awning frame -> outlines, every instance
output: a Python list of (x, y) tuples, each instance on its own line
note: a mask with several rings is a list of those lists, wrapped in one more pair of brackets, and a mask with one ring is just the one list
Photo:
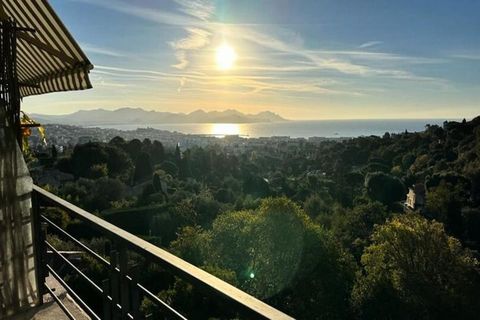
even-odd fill
[(5, 118), (0, 120), (0, 128), (14, 131), (21, 147), (22, 136), (20, 118), (20, 106), (22, 98), (31, 95), (36, 95), (54, 92), (90, 89), (92, 86), (88, 75), (93, 66), (52, 8), (47, 0), (1, 0), (0, 5), (0, 114), (5, 114)]
[(18, 27), (16, 32), (17, 46), (17, 71), (19, 88), (21, 97), (63, 91), (90, 89), (92, 86), (88, 75), (93, 66), (50, 5), (47, 0), (1, 0), (0, 5), (0, 20), (12, 19)]

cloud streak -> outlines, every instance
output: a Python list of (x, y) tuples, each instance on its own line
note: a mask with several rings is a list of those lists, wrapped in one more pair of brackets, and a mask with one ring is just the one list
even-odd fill
[(358, 47), (358, 48), (363, 49), (373, 47), (379, 45), (383, 43), (382, 41), (369, 41), (364, 43), (359, 46)]
[(86, 43), (80, 43), (81, 48), (87, 53), (98, 54), (111, 57), (123, 57), (127, 56), (123, 53), (118, 52), (114, 50), (102, 47), (96, 46), (92, 44)]
[(170, 42), (170, 46), (176, 51), (175, 55), (178, 61), (179, 62), (172, 67), (183, 70), (188, 66), (189, 62), (187, 56), (190, 51), (198, 50), (203, 48), (209, 44), (210, 40), (211, 33), (208, 31), (203, 29), (191, 27), (184, 28), (188, 32), (188, 36), (176, 41)]
[[(192, 58), (212, 44), (212, 39), (220, 33), (234, 42), (246, 42), (269, 51), (265, 59), (256, 64), (238, 66), (238, 71), (255, 74), (263, 72), (283, 77), (281, 84), (276, 77), (255, 82), (252, 77), (246, 80), (237, 75), (230, 75), (230, 83), (235, 83), (242, 89), (249, 88), (251, 92), (278, 92), (287, 91), (308, 93), (317, 95), (324, 94), (350, 94), (348, 90), (328, 88), (311, 82), (306, 74), (325, 71), (333, 72), (335, 76), (388, 79), (400, 81), (413, 81), (444, 86), (447, 81), (439, 78), (420, 76), (410, 71), (398, 68), (398, 64), (414, 64), (443, 63), (440, 59), (409, 57), (388, 53), (358, 50), (370, 48), (380, 45), (380, 41), (365, 42), (353, 50), (314, 50), (305, 48), (301, 37), (287, 29), (277, 27), (276, 36), (244, 24), (225, 24), (212, 22), (215, 16), (215, 7), (210, 0), (175, 0), (178, 13), (155, 8), (148, 8), (129, 2), (114, 0), (68, 0), (82, 2), (110, 9), (154, 23), (181, 27), (186, 34), (184, 37), (168, 42), (177, 61), (172, 67), (178, 70), (178, 73), (160, 73), (146, 70), (138, 71), (136, 76), (145, 79), (174, 79), (177, 83), (177, 90), (191, 90), (187, 84), (203, 85), (221, 86), (223, 82), (218, 82), (219, 76), (210, 74), (214, 68), (203, 63), (192, 65)], [(118, 53), (105, 49), (92, 47), (90, 52), (113, 56)], [(278, 54), (290, 57), (273, 65), (269, 56)], [(188, 73), (188, 70), (200, 70), (204, 75)], [(351, 89), (351, 94), (361, 96), (360, 92)], [(110, 70), (111, 71), (132, 73), (131, 70)], [(296, 75), (290, 79), (286, 74)]]

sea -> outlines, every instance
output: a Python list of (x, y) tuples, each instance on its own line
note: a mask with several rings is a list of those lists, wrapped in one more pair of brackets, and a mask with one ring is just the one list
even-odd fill
[[(111, 128), (123, 130), (134, 130), (138, 128), (151, 128), (173, 132), (178, 132), (186, 134), (190, 134), (223, 137), (229, 135), (236, 135), (248, 138), (268, 137), (277, 136), (296, 138), (321, 137), (331, 138), (367, 136), (373, 135), (378, 136), (382, 136), (386, 133), (416, 132), (423, 131), (427, 124), (442, 126), (445, 119), (390, 119), (386, 120), (326, 120), (304, 121), (294, 121), (263, 123), (190, 123), (168, 124), (136, 124), (114, 125), (96, 125), (96, 127), (107, 128)], [(458, 121), (458, 119), (449, 119), (452, 120)]]

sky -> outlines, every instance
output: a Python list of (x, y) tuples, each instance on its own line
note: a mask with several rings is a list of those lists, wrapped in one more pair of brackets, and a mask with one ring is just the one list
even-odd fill
[[(102, 108), (111, 110), (123, 107), (139, 107), (150, 110), (188, 113), (198, 109), (209, 111), (231, 109), (252, 113), (269, 110), (290, 119), (441, 118), (472, 118), (480, 113), (480, 1), (472, 0), (401, 1), (381, 0), (152, 0), (49, 0), (57, 13), (95, 66), (91, 78), (94, 88), (86, 91), (48, 94), (24, 99), (24, 110), (31, 113), (64, 114), (81, 110)], [(218, 48), (226, 46), (234, 55), (229, 68), (222, 68), (218, 61)]]

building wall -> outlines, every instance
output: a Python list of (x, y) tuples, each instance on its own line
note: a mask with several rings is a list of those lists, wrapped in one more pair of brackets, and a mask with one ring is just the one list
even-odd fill
[(410, 187), (409, 192), (407, 195), (406, 203), (409, 208), (414, 209), (415, 209), (416, 199), (416, 195), (414, 191)]
[(39, 298), (35, 275), (35, 266), (32, 222), (31, 213), (31, 201), (32, 181), (22, 154), (19, 148), (12, 130), (8, 126), (0, 105), (0, 319), (20, 311), (38, 303)]

